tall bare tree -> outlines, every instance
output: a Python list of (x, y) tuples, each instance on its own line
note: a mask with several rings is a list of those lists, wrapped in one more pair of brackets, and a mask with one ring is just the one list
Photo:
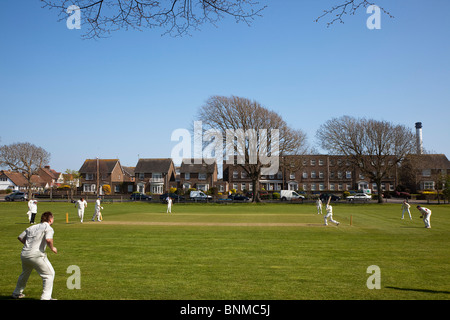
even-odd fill
[(167, 33), (174, 35), (183, 35), (205, 23), (215, 24), (228, 15), (238, 22), (249, 24), (257, 17), (261, 15), (266, 6), (260, 5), (256, 0), (59, 0), (41, 0), (45, 7), (58, 10), (61, 20), (68, 19), (67, 10), (70, 6), (75, 5), (80, 8), (83, 28), (87, 30), (83, 36), (87, 38), (98, 38), (106, 36), (112, 31), (131, 28), (141, 30), (145, 28), (162, 28)]
[(302, 131), (289, 127), (279, 114), (264, 107), (259, 103), (246, 98), (233, 96), (229, 97), (219, 96), (211, 96), (199, 110), (197, 119), (202, 122), (203, 127), (206, 132), (211, 131), (216, 132), (219, 139), (215, 142), (224, 147), (223, 152), (227, 163), (234, 162), (242, 167), (252, 181), (253, 193), (253, 202), (260, 202), (259, 193), (260, 188), (259, 181), (261, 175), (278, 173), (280, 163), (279, 159), (288, 154), (297, 154), (306, 148), (306, 134)]
[(31, 184), (32, 176), (41, 168), (49, 163), (50, 157), (50, 153), (44, 149), (33, 144), (27, 142), (23, 143), (15, 143), (8, 145), (0, 146), (0, 166), (8, 166), (11, 170), (23, 173), (28, 183), (28, 195), (31, 199)]
[(407, 156), (415, 151), (415, 135), (410, 129), (402, 125), (396, 125), (389, 122), (363, 118), (359, 119), (348, 116), (330, 119), (318, 129), (316, 136), (321, 144), (322, 148), (326, 150), (331, 154), (344, 155), (353, 166), (358, 167), (364, 175), (370, 178), (376, 183), (378, 192), (378, 202), (382, 203), (381, 184), (382, 180), (392, 175), (399, 164), (403, 162)]

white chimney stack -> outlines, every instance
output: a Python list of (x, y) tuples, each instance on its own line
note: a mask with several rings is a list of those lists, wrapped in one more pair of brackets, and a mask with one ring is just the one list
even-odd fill
[(420, 122), (416, 122), (415, 124), (416, 132), (416, 136), (417, 154), (419, 154), (419, 155), (423, 153), (423, 149), (422, 134), (422, 123)]

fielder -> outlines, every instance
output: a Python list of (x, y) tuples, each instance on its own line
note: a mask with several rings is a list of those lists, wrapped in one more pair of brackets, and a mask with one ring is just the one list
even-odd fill
[(84, 198), (79, 198), (81, 199), (77, 201), (75, 207), (76, 207), (78, 211), (78, 215), (80, 219), (81, 223), (83, 223), (84, 213), (85, 208), (87, 207), (87, 203), (85, 199), (84, 201)]
[(167, 212), (165, 213), (171, 213), (172, 203), (172, 198), (168, 197), (167, 196), (167, 200), (166, 198), (168, 206), (167, 207)]
[(333, 219), (332, 205), (331, 207), (330, 203), (331, 197), (329, 197), (326, 207), (326, 211), (327, 213), (324, 217), (324, 225), (328, 226), (326, 225), (328, 225), (327, 221), (329, 217), (330, 219), (330, 221), (334, 223), (338, 226), (340, 223), (334, 220)]
[(402, 215), (401, 219), (404, 219), (404, 214), (406, 211), (409, 215), (411, 221), (412, 219), (412, 217), (410, 211), (410, 206), (408, 202), (406, 201), (408, 200), (404, 200), (404, 201), (402, 205)]
[(101, 197), (99, 196), (96, 201), (95, 206), (95, 212), (92, 218), (92, 221), (95, 221), (96, 218), (98, 222), (102, 221), (102, 217), (101, 210), (103, 210), (103, 207), (101, 205)]
[(50, 212), (44, 212), (41, 217), (41, 223), (36, 225), (31, 226), (21, 233), (18, 237), (19, 241), (24, 244), (21, 254), (22, 268), (22, 272), (19, 276), (15, 290), (13, 292), (12, 297), (16, 299), (26, 297), (23, 293), (32, 270), (35, 269), (41, 277), (43, 281), (43, 291), (41, 296), (41, 300), (53, 300), (52, 295), (53, 283), (55, 272), (45, 252), (48, 245), (52, 252), (57, 253), (57, 249), (53, 244), (53, 239), (54, 231), (51, 226), (54, 220), (53, 214)]
[(430, 221), (430, 219), (432, 212), (430, 209), (424, 207), (418, 206), (417, 205), (417, 209), (421, 212), (421, 214), (420, 218), (423, 218), (423, 220), (425, 224), (425, 228), (431, 228)]
[(28, 207), (29, 211), (27, 212), (27, 216), (28, 214), (30, 224), (34, 224), (35, 222), (35, 217), (37, 213), (37, 200), (35, 199), (31, 199), (28, 203)]
[(318, 214), (322, 214), (322, 200), (321, 202), (320, 198), (316, 201), (317, 213)]

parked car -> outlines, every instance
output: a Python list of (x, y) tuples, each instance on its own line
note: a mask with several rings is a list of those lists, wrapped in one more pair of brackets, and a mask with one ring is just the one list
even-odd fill
[(174, 193), (165, 193), (161, 195), (160, 196), (160, 202), (163, 203), (167, 204), (167, 197), (173, 198), (172, 199), (173, 202), (178, 202), (185, 201), (185, 197), (179, 195)]
[(190, 194), (190, 199), (198, 201), (198, 200), (203, 201), (211, 200), (212, 198), (212, 196), (207, 195), (202, 191), (191, 191)]
[(248, 201), (250, 198), (244, 195), (239, 194), (235, 194), (233, 195), (229, 195), (229, 197), (228, 198), (232, 200), (239, 201)]
[(367, 201), (371, 199), (371, 196), (365, 193), (357, 193), (355, 194), (347, 197), (348, 202), (349, 201), (353, 201), (358, 200)]
[(321, 195), (320, 193), (319, 199), (323, 202), (327, 202), (329, 198), (330, 197), (331, 197), (331, 201), (339, 201), (341, 198), (338, 196), (332, 194), (322, 193)]
[(148, 195), (141, 193), (132, 193), (130, 197), (131, 200), (138, 200), (151, 201), (152, 199), (152, 197)]
[(298, 193), (293, 190), (281, 190), (280, 197), (282, 201), (291, 200), (298, 200), (306, 198), (302, 195), (299, 195)]
[(28, 194), (23, 192), (17, 191), (10, 194), (5, 197), (5, 201), (23, 201), (28, 200)]

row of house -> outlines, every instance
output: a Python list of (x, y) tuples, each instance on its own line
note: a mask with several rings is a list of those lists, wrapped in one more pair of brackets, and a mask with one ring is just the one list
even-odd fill
[[(176, 166), (170, 158), (163, 159), (139, 159), (136, 167), (123, 167), (118, 159), (87, 159), (80, 169), (80, 185), (84, 193), (93, 193), (97, 192), (97, 186), (110, 185), (112, 193), (130, 193), (136, 191), (142, 193), (162, 194), (172, 188), (188, 190), (190, 188), (206, 191), (215, 186), (220, 193), (228, 192), (233, 189), (238, 192), (253, 191), (252, 182), (242, 166), (235, 164), (223, 164), (221, 178), (219, 178), (217, 162), (209, 165), (210, 161), (196, 161), (192, 159), (185, 159), (180, 166)], [(304, 156), (291, 156), (293, 159), (287, 159), (276, 174), (259, 177), (260, 188), (268, 191), (291, 190), (301, 190), (309, 192), (337, 192), (354, 190), (369, 189), (373, 192), (393, 191), (400, 183), (407, 184), (402, 178), (401, 168), (396, 166), (382, 182), (381, 190), (377, 190), (377, 185), (362, 173), (359, 167), (352, 166), (343, 156), (319, 155), (308, 155)], [(435, 190), (440, 176), (446, 176), (450, 174), (450, 162), (445, 155), (440, 154), (434, 155), (423, 155), (420, 165), (416, 166), (413, 181), (408, 187), (414, 191), (427, 190)]]
[[(218, 163), (203, 160), (185, 159), (180, 166), (176, 166), (170, 158), (155, 158), (151, 159), (139, 159), (135, 167), (122, 166), (119, 159), (86, 159), (79, 170), (79, 180), (75, 182), (71, 175), (60, 173), (47, 166), (38, 170), (37, 174), (32, 177), (32, 192), (41, 192), (60, 185), (76, 183), (81, 193), (90, 194), (103, 193), (102, 186), (109, 185), (113, 194), (128, 194), (136, 191), (142, 193), (162, 194), (172, 188), (187, 190), (191, 188), (207, 191), (213, 187), (217, 188), (217, 192), (226, 193), (233, 189), (238, 192), (254, 191), (251, 180), (242, 166), (235, 164), (229, 164), (225, 163), (221, 166), (222, 174), (219, 179)], [(280, 162), (279, 171), (274, 175), (261, 176), (259, 180), (260, 188), (268, 191), (291, 190), (302, 190), (308, 192), (338, 192), (354, 190), (369, 189), (373, 192), (378, 192), (377, 185), (362, 173), (359, 167), (352, 166), (343, 156), (321, 155), (306, 155), (304, 156), (293, 156)], [(413, 192), (424, 190), (435, 190), (440, 177), (450, 175), (450, 162), (444, 154), (434, 154), (432, 155), (421, 155), (421, 162), (414, 165), (414, 169), (407, 168), (403, 171), (396, 166), (382, 182), (380, 191), (394, 191), (399, 184), (406, 185)], [(0, 171), (0, 190), (10, 189), (15, 190), (27, 190), (28, 182), (20, 172)]]
[[(43, 192), (46, 190), (66, 184), (75, 184), (77, 187), (78, 181), (76, 181), (72, 175), (58, 172), (48, 166), (44, 166), (43, 168), (39, 168), (35, 174), (31, 178), (31, 189), (35, 192)], [(8, 190), (19, 191), (28, 190), (29, 184), (25, 176), (19, 172), (4, 170), (0, 170), (0, 190)]]

